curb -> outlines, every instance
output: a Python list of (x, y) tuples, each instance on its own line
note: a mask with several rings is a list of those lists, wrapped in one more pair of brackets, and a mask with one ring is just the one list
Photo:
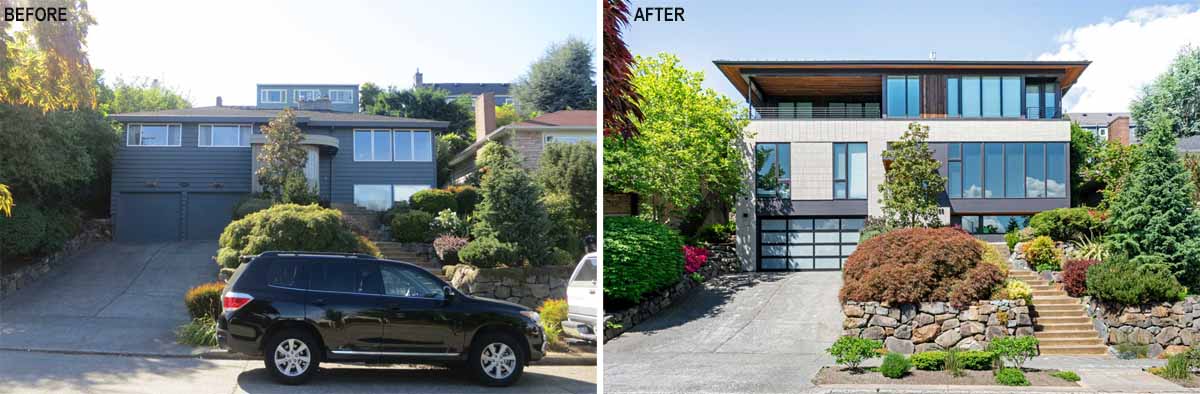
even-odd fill
[(0, 351), (25, 352), (72, 355), (91, 355), (108, 356), (131, 357), (158, 358), (203, 358), (203, 353), (193, 353), (189, 354), (171, 353), (138, 352), (122, 351), (83, 350), (73, 349), (32, 348), (20, 348), (0, 347)]
[[(156, 358), (196, 358), (210, 360), (260, 360), (260, 358), (237, 353), (233, 353), (219, 349), (211, 349), (194, 352), (190, 354), (141, 352), (102, 351), (67, 349), (33, 348), (20, 348), (0, 347), (0, 351), (25, 352), (72, 355), (87, 355)], [(532, 365), (551, 366), (578, 366), (597, 365), (597, 360), (594, 354), (577, 356), (564, 353), (551, 352), (542, 359), (532, 363)]]

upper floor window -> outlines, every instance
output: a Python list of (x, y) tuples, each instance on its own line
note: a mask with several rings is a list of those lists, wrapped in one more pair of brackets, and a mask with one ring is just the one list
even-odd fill
[(395, 146), (394, 153), (394, 161), (432, 161), (432, 143), (430, 130), (394, 130), (394, 137)]
[(964, 76), (947, 78), (947, 117), (988, 118), (995, 118), (1008, 117), (1017, 118), (1021, 116), (1022, 88), (1022, 78), (1018, 76)]
[(920, 81), (919, 76), (888, 76), (886, 86), (886, 109), (888, 117), (901, 117), (916, 118), (920, 116)]
[(308, 101), (312, 101), (320, 98), (320, 91), (317, 89), (295, 89), (294, 92), (295, 101), (298, 102)]
[(177, 147), (181, 146), (181, 124), (129, 124), (127, 127), (127, 146), (166, 146)]
[(867, 143), (836, 143), (832, 145), (834, 150), (833, 177), (833, 199), (867, 199), (867, 182), (866, 151)]
[(260, 92), (260, 102), (265, 103), (286, 103), (287, 99), (286, 89), (262, 89)]
[(1058, 102), (1058, 83), (1050, 82), (1031, 83), (1026, 83), (1025, 92), (1026, 117), (1029, 119), (1055, 119), (1059, 117), (1057, 102)]
[(331, 103), (338, 104), (353, 104), (353, 90), (347, 89), (334, 89), (329, 91), (329, 96)]
[(198, 146), (203, 147), (248, 147), (251, 131), (251, 125), (224, 125), (202, 124), (198, 128)]
[(948, 143), (947, 172), (948, 176), (947, 193), (952, 198), (1065, 198), (1067, 185), (1066, 143), (1040, 143)]
[(790, 145), (786, 143), (761, 143), (756, 145), (756, 166), (757, 170), (756, 183), (756, 196), (762, 198), (773, 198), (790, 199)]

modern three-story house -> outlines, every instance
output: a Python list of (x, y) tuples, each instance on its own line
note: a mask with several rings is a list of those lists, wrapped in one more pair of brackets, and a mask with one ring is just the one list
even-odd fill
[(739, 200), (736, 216), (740, 257), (746, 270), (839, 270), (856, 247), (865, 218), (882, 215), (879, 189), (890, 162), (883, 154), (890, 142), (898, 140), (912, 121), (929, 127), (929, 145), (935, 158), (942, 163), (939, 173), (949, 179), (941, 197), (942, 222), (957, 225), (983, 239), (1000, 240), (1008, 228), (1025, 226), (1030, 216), (1040, 211), (1070, 206), (1069, 158), (1070, 122), (1062, 116), (1061, 99), (1090, 62), (1021, 61), (718, 61), (713, 62), (744, 97), (750, 109), (752, 139), (747, 142), (747, 155), (756, 176), (746, 180), (753, 196)]
[(384, 210), (419, 190), (436, 186), (435, 133), (445, 129), (448, 122), (373, 115), (358, 112), (358, 85), (259, 84), (256, 93), (257, 101), (255, 106), (227, 106), (218, 98), (215, 106), (184, 109), (117, 114), (112, 116), (125, 130), (113, 163), (111, 206), (115, 240), (136, 242), (216, 239), (230, 221), (235, 203), (263, 189), (256, 179), (259, 152), (265, 139), (260, 130), (285, 108), (294, 108), (297, 125), (305, 135), (302, 143), (309, 156), (304, 171), (310, 186), (324, 203), (351, 204), (374, 210)]

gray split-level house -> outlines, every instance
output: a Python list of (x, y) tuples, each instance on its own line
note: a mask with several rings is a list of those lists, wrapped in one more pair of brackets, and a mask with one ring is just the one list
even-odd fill
[[(1069, 152), (1070, 122), (1062, 116), (1061, 99), (1091, 62), (1083, 61), (714, 61), (724, 76), (739, 90), (751, 110), (746, 155), (750, 162), (748, 187), (754, 195), (737, 200), (736, 219), (739, 256), (745, 270), (839, 270), (857, 246), (864, 218), (882, 215), (879, 190), (890, 162), (883, 154), (890, 142), (898, 140), (912, 121), (929, 127), (929, 144), (935, 158), (943, 164), (938, 172), (949, 179), (941, 198), (941, 219), (981, 238), (996, 241), (1012, 226), (1024, 227), (1033, 213), (1070, 206)], [(757, 182), (773, 174), (780, 174), (777, 182)]]
[(111, 210), (115, 235), (117, 241), (139, 242), (216, 239), (231, 220), (233, 205), (253, 193), (262, 191), (256, 180), (257, 154), (265, 140), (260, 130), (284, 108), (294, 108), (297, 124), (305, 135), (303, 145), (309, 155), (304, 174), (323, 202), (382, 210), (420, 190), (436, 186), (435, 135), (446, 128), (448, 122), (373, 115), (358, 112), (358, 85), (262, 84), (257, 86), (255, 106), (226, 106), (219, 97), (215, 106), (184, 109), (116, 114), (110, 117), (122, 124), (125, 134), (117, 150), (113, 165)]

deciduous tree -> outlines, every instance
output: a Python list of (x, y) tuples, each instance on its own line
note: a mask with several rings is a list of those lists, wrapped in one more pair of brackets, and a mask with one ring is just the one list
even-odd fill
[(883, 155), (886, 160), (891, 160), (891, 164), (885, 173), (885, 182), (879, 185), (881, 196), (880, 201), (885, 219), (891, 227), (910, 227), (935, 226), (940, 224), (938, 197), (945, 189), (947, 180), (937, 172), (941, 164), (934, 156), (927, 143), (929, 128), (913, 121), (899, 141), (891, 143)]
[[(1183, 48), (1165, 73), (1161, 74), (1152, 84), (1144, 87), (1140, 96), (1131, 104), (1132, 118), (1138, 125), (1147, 125), (1164, 115), (1172, 125), (1171, 132), (1178, 137), (1192, 136), (1200, 134), (1200, 47), (1189, 46)], [(1141, 134), (1148, 128), (1142, 127), (1137, 130)]]
[(303, 174), (303, 170), (307, 162), (307, 154), (301, 144), (303, 140), (303, 133), (296, 125), (295, 113), (289, 108), (283, 110), (261, 130), (266, 140), (259, 152), (258, 159), (260, 166), (256, 173), (259, 182), (267, 192), (277, 201), (281, 201), (283, 187), (288, 178), (294, 174)]
[[(86, 38), (89, 27), (95, 23), (84, 0), (48, 0), (33, 2), (40, 7), (65, 7), (70, 18), (67, 22), (49, 21), (23, 21), (20, 30), (14, 29), (14, 23), (0, 20), (0, 103), (30, 106), (44, 112), (56, 110), (91, 109), (96, 105), (96, 93), (92, 68), (86, 54)], [(8, 8), (30, 6), (28, 1), (0, 0), (0, 8)]]
[(603, 93), (605, 110), (603, 114), (604, 136), (620, 135), (623, 139), (638, 135), (635, 122), (643, 120), (644, 116), (637, 104), (641, 98), (631, 82), (634, 60), (621, 36), (621, 29), (628, 25), (629, 3), (625, 0), (604, 0), (603, 61)]
[(447, 101), (448, 96), (445, 90), (423, 87), (401, 90), (390, 87), (385, 91), (377, 94), (371, 93), (364, 94), (364, 105), (368, 105), (367, 100), (371, 101), (364, 111), (372, 114), (412, 118), (437, 120), (449, 122), (448, 130), (465, 138), (470, 138), (470, 130), (473, 124), (473, 115), (471, 115), (469, 97), (461, 97), (457, 100)]

